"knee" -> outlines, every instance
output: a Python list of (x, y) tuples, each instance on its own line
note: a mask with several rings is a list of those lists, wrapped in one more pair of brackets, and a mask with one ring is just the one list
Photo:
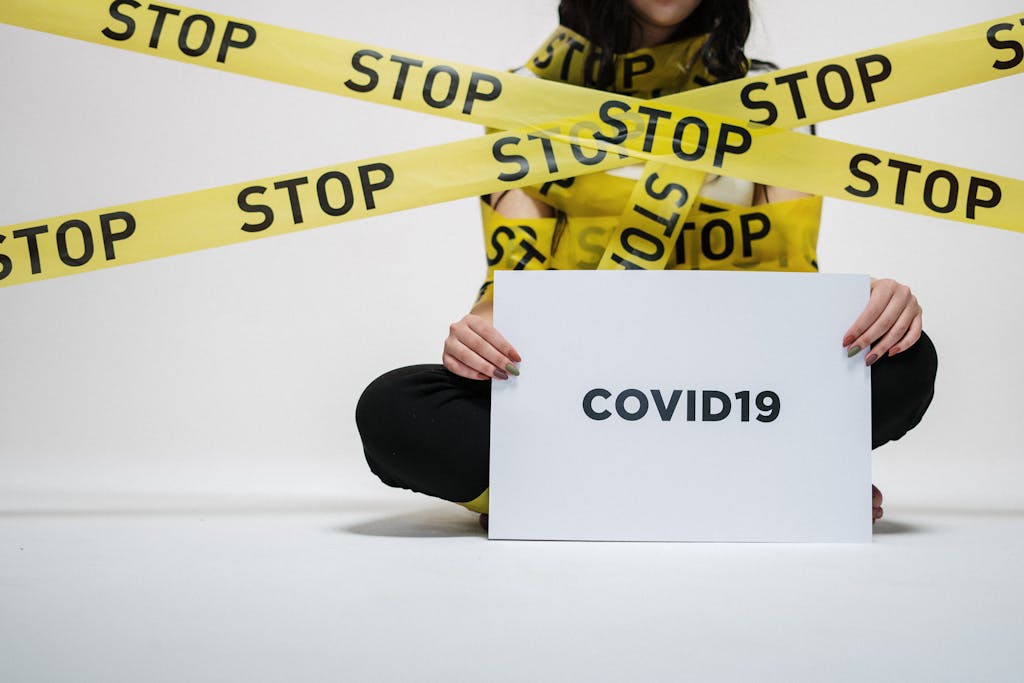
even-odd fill
[(377, 378), (364, 389), (356, 405), (355, 418), (357, 427), (363, 447), (364, 456), (370, 471), (384, 483), (390, 486), (400, 486), (401, 482), (392, 474), (388, 456), (395, 454), (394, 444), (388, 442), (389, 424), (393, 430), (394, 426), (389, 412), (394, 403), (393, 399), (396, 391), (396, 371), (391, 371)]
[(912, 355), (908, 360), (912, 361), (913, 366), (912, 375), (914, 379), (913, 385), (922, 405), (920, 411), (922, 415), (933, 397), (938, 363), (936, 349), (930, 337), (922, 331), (921, 337), (916, 344), (905, 352)]
[(937, 371), (937, 353), (933, 343), (929, 336), (923, 333), (915, 345), (901, 354), (904, 367), (901, 380), (904, 384), (905, 420), (910, 429), (917, 425), (932, 402)]
[(931, 339), (924, 333), (914, 346), (895, 356), (885, 358), (872, 368), (872, 442), (874, 449), (889, 441), (896, 440), (918, 425), (932, 402), (937, 372), (937, 353)]
[(376, 421), (375, 416), (379, 413), (379, 409), (384, 402), (384, 397), (386, 393), (383, 380), (388, 376), (384, 375), (372, 381), (362, 392), (357, 402), (355, 412), (355, 419), (360, 436), (365, 438), (365, 434)]
[(363, 391), (357, 403), (355, 413), (356, 425), (365, 448), (369, 451), (369, 446), (376, 443), (394, 428), (393, 412), (397, 403), (397, 399), (402, 391), (403, 380), (409, 368), (400, 368), (388, 372), (373, 380)]
[(366, 461), (371, 471), (388, 485), (408, 488), (407, 475), (409, 453), (413, 450), (418, 439), (418, 433), (415, 427), (416, 415), (422, 407), (421, 402), (417, 397), (429, 386), (431, 372), (436, 372), (434, 366), (420, 365), (400, 368), (388, 372), (377, 378), (364, 389), (356, 405), (355, 418)]

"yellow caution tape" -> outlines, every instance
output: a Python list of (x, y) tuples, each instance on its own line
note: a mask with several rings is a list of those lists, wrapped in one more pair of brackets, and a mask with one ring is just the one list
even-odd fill
[[(567, 91), (564, 84), (514, 75), (174, 5), (121, 0), (5, 0), (0, 5), (0, 22), (8, 24), (234, 73), (505, 129), (544, 124), (597, 110), (608, 94), (585, 88)], [(665, 104), (683, 105), (757, 123), (789, 128), (865, 111), (1023, 72), (1024, 13), (857, 53), (661, 98)], [(578, 51), (565, 49), (556, 66), (578, 55)], [(553, 52), (559, 50), (558, 30), (551, 38)]]
[[(608, 66), (602, 67), (600, 50), (594, 48), (585, 37), (560, 25), (546, 43), (527, 62), (525, 67), (543, 79), (595, 88), (606, 78), (608, 91), (647, 99), (660, 96), (664, 92), (677, 93), (711, 85), (718, 80), (708, 70), (700, 55), (708, 36), (701, 35), (615, 56)], [(648, 161), (625, 202), (597, 267), (601, 269), (664, 269), (686, 221), (694, 206), (706, 176), (704, 172), (673, 167), (660, 161)], [(578, 193), (570, 186), (565, 186), (568, 194)], [(607, 174), (590, 174), (604, 179)], [(560, 233), (556, 230), (555, 237), (559, 243)], [(601, 73), (604, 67), (611, 73)]]
[(465, 141), (230, 186), (0, 228), (0, 286), (169, 255), (463, 197), (568, 178), (641, 160), (982, 225), (1024, 232), (1024, 188), (1021, 181), (790, 132), (783, 129), (1024, 71), (1024, 17), (1010, 17), (813, 65), (704, 88), (651, 101), (576, 88), (572, 86), (464, 66), (170, 5), (143, 4), (132, 0), (6, 0), (0, 7), (2, 22), (239, 73), (514, 130)]
[[(740, 207), (701, 200), (695, 210), (677, 223), (671, 248), (665, 259), (665, 269), (735, 270), (813, 272), (818, 269), (816, 247), (822, 202), (819, 196), (750, 207)], [(557, 218), (522, 219), (505, 217), (485, 203), (481, 203), (485, 247), (488, 269), (486, 279), (478, 295), (478, 301), (492, 299), (494, 271), (547, 269), (576, 270), (599, 268), (621, 223), (618, 216), (567, 216), (561, 224)], [(636, 257), (637, 264), (625, 268), (644, 267), (642, 258)]]

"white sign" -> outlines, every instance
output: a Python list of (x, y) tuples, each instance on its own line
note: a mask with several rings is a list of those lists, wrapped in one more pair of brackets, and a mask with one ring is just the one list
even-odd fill
[(495, 325), (522, 355), (521, 376), (492, 383), (489, 538), (496, 539), (691, 541), (865, 542), (871, 539), (870, 422), (870, 372), (861, 353), (850, 359), (840, 340), (868, 301), (868, 276), (690, 271), (498, 271), (495, 286)]

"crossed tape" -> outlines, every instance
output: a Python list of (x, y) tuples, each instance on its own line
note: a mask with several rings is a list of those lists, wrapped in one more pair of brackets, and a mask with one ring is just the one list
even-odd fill
[(165, 4), (144, 6), (133, 0), (7, 0), (0, 8), (0, 22), (237, 73), (502, 128), (504, 132), (422, 149), (0, 228), (0, 285), (9, 285), (141, 261), (511, 188), (547, 182), (644, 161), (745, 178), (756, 182), (975, 224), (1024, 232), (1024, 188), (1019, 180), (790, 132), (787, 127), (822, 121), (1024, 71), (1024, 17), (1008, 17), (860, 53), (653, 100), (641, 100), (442, 61)]

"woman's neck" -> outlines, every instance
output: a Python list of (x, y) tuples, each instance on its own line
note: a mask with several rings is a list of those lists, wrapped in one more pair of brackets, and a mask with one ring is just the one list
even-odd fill
[(631, 42), (631, 50), (635, 50), (654, 47), (660, 45), (669, 41), (677, 30), (678, 26), (672, 26), (666, 27), (654, 25), (641, 20), (633, 23)]

